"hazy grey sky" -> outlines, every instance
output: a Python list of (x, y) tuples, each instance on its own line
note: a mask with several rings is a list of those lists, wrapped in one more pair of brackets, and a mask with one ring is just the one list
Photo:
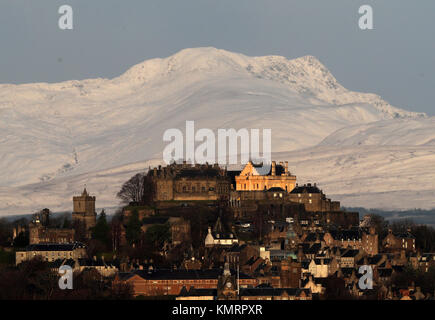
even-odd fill
[[(66, 80), (117, 76), (133, 65), (149, 58), (168, 56), (184, 48), (204, 46), (210, 46), (251, 55), (282, 55), (292, 59), (307, 54), (317, 56), (331, 71), (342, 85), (352, 90), (377, 93), (395, 106), (435, 115), (435, 0), (187, 0), (0, 0), (0, 83), (56, 82)], [(372, 5), (374, 12), (374, 30), (363, 31), (358, 28), (358, 8), (365, 4)], [(58, 25), (58, 8), (64, 4), (71, 5), (74, 11), (74, 30), (59, 30)]]

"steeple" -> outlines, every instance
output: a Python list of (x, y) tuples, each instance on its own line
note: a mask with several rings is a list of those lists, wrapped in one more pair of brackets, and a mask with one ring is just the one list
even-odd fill
[(226, 261), (224, 265), (224, 270), (223, 275), (226, 277), (230, 277), (231, 275), (231, 274), (228, 261)]

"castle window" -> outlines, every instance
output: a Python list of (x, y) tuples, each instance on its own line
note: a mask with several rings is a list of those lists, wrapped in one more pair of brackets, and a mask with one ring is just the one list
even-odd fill
[(186, 186), (183, 186), (183, 192), (186, 192), (187, 191), (186, 188), (187, 190)]
[(203, 185), (202, 190), (202, 192), (205, 192), (205, 187)]

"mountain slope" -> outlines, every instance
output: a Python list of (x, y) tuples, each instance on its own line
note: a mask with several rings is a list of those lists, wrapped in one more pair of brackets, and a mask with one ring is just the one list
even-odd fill
[[(272, 128), (272, 149), (274, 153), (328, 146), (340, 155), (342, 145), (350, 147), (361, 145), (380, 146), (395, 145), (400, 154), (400, 146), (433, 146), (434, 131), (432, 118), (393, 107), (376, 95), (352, 92), (341, 86), (327, 69), (314, 57), (308, 56), (292, 60), (276, 56), (252, 57), (213, 48), (185, 49), (168, 58), (148, 60), (133, 67), (119, 77), (112, 79), (95, 79), (48, 84), (0, 85), (0, 129), (3, 134), (0, 138), (0, 204), (0, 214), (16, 213), (48, 206), (53, 209), (70, 208), (70, 197), (82, 188), (83, 184), (98, 180), (106, 189), (95, 186), (97, 199), (104, 199), (104, 206), (117, 205), (114, 195), (122, 182), (131, 173), (130, 165), (148, 160), (161, 161), (165, 144), (162, 139), (164, 130), (171, 128), (184, 129), (186, 120), (195, 120), (195, 129), (204, 128)], [(344, 194), (340, 190), (345, 187), (346, 193), (357, 192), (335, 181), (327, 181), (336, 195)], [(314, 167), (309, 168), (304, 160), (296, 161), (293, 170), (297, 175), (305, 170), (316, 171)], [(118, 178), (101, 180), (98, 173), (116, 170)], [(357, 165), (346, 172), (348, 180), (361, 169)], [(393, 142), (397, 127), (401, 129), (401, 141)], [(293, 153), (288, 153), (288, 160), (294, 159)], [(390, 174), (386, 171), (378, 173), (382, 176)], [(312, 176), (321, 180), (322, 176)]]

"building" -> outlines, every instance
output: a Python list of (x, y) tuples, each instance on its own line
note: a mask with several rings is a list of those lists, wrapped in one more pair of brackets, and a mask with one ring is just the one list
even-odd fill
[(334, 231), (329, 231), (324, 234), (323, 239), (326, 245), (330, 247), (348, 248), (357, 249), (361, 249), (369, 255), (374, 255), (378, 254), (378, 236), (375, 232), (375, 228), (372, 227), (368, 228), (359, 228), (349, 229)]
[(241, 289), (239, 295), (241, 300), (312, 300), (312, 295), (309, 289), (290, 288), (286, 288), (258, 287), (260, 288), (255, 288)]
[(172, 244), (175, 246), (187, 241), (192, 238), (191, 237), (191, 229), (190, 222), (180, 217), (170, 217), (168, 221), (170, 225), (171, 237)]
[(206, 200), (215, 201), (224, 199), (228, 200), (231, 187), (231, 180), (226, 174), (226, 170), (221, 169), (218, 165), (200, 164), (190, 165), (185, 162), (182, 164), (173, 163), (165, 167), (160, 166), (148, 171), (148, 176), (152, 182), (154, 191), (153, 196), (153, 201), (168, 201), (172, 200), (179, 201), (193, 201)]
[(74, 223), (78, 223), (83, 226), (86, 231), (87, 236), (90, 237), (90, 229), (96, 226), (96, 215), (95, 206), (96, 196), (90, 196), (85, 188), (83, 191), (81, 196), (73, 196), (73, 210), (72, 217)]
[(411, 234), (411, 230), (409, 228), (406, 232), (395, 234), (391, 231), (393, 230), (389, 229), (388, 234), (383, 241), (383, 246), (386, 252), (395, 252), (399, 251), (403, 249), (407, 252), (416, 252), (415, 241), (415, 237)]
[(50, 222), (50, 212), (48, 209), (44, 209), (40, 212), (35, 214), (32, 220), (29, 224), (29, 244), (52, 243), (70, 243), (74, 242), (75, 232), (74, 228), (56, 228), (50, 227), (49, 220)]
[(209, 227), (208, 229), (208, 233), (205, 239), (205, 247), (222, 246), (231, 246), (239, 242), (235, 234), (223, 225), (222, 221), (220, 216), (219, 216), (213, 228)]
[(281, 262), (281, 268), (280, 277), (281, 287), (285, 288), (288, 287), (293, 288), (297, 288), (300, 286), (300, 282), (302, 274), (301, 263), (296, 260), (291, 259), (287, 259), (282, 261)]
[(175, 298), (177, 300), (201, 300), (199, 301), (208, 300), (216, 300), (217, 296), (217, 289), (198, 289), (191, 287), (188, 291), (184, 286), (180, 292), (180, 295)]
[(317, 258), (311, 260), (308, 267), (309, 273), (313, 275), (315, 279), (316, 278), (325, 278), (329, 276), (330, 274), (330, 267), (331, 259), (329, 258)]
[(364, 253), (357, 249), (347, 249), (338, 259), (340, 268), (354, 268), (356, 265), (358, 260), (362, 258), (363, 254)]
[(327, 198), (323, 191), (318, 188), (316, 184), (312, 185), (309, 183), (302, 186), (297, 186), (291, 190), (290, 195), (290, 201), (299, 203), (304, 204), (306, 211), (311, 212), (333, 212), (340, 211), (340, 202), (336, 201), (331, 201), (331, 199)]
[[(157, 296), (170, 295), (179, 296), (183, 288), (189, 291), (193, 289), (217, 289), (218, 285), (218, 279), (222, 273), (222, 269), (192, 270), (151, 270), (137, 270), (127, 273), (120, 273), (115, 276), (114, 284), (121, 283), (126, 283), (132, 286), (134, 296)], [(254, 287), (258, 284), (256, 279), (242, 273), (239, 273), (238, 279), (240, 288)], [(236, 274), (235, 270), (231, 270), (231, 274)]]
[(46, 261), (51, 262), (55, 261), (59, 259), (77, 259), (86, 257), (86, 248), (84, 244), (77, 242), (73, 243), (55, 244), (43, 243), (45, 244), (33, 244), (26, 247), (24, 251), (16, 251), (16, 265), (17, 265), (24, 261), (30, 260), (37, 256), (39, 256)]
[(225, 262), (223, 274), (219, 276), (217, 286), (217, 292), (219, 300), (234, 300), (238, 299), (239, 287), (238, 279), (236, 274), (231, 274), (231, 271), (229, 267), (229, 262)]
[(288, 169), (288, 162), (281, 162), (277, 166), (276, 161), (272, 161), (269, 172), (265, 174), (261, 174), (260, 169), (263, 165), (261, 164), (255, 164), (251, 161), (249, 161), (239, 175), (235, 177), (236, 189), (238, 191), (262, 191), (277, 187), (289, 193), (295, 187), (296, 181), (296, 176), (292, 175), (291, 174)]

